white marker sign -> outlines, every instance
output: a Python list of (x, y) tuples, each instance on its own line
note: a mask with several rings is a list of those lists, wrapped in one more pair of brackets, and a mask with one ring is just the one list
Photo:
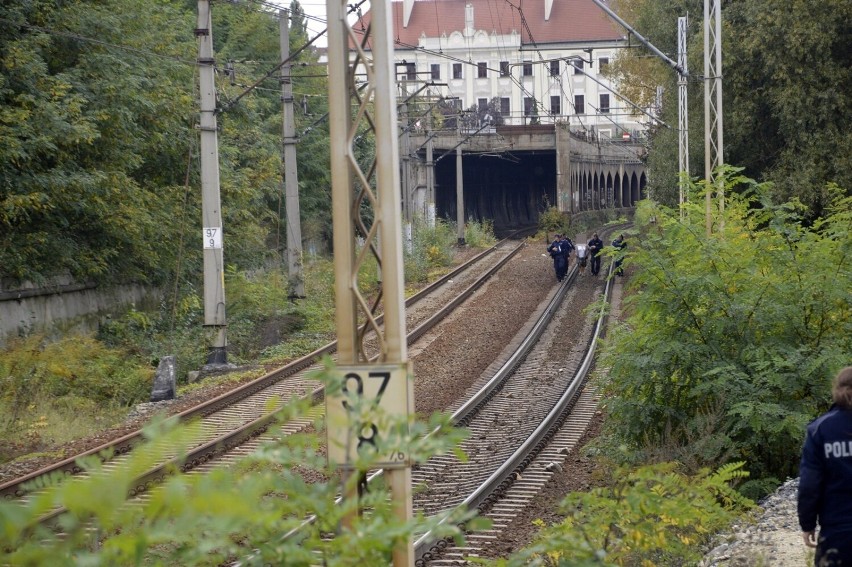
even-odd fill
[[(391, 432), (387, 417), (397, 423), (407, 423), (414, 410), (413, 385), (408, 364), (387, 364), (379, 365), (340, 366), (333, 371), (341, 377), (343, 386), (341, 391), (331, 395), (325, 394), (328, 463), (350, 468), (358, 457), (358, 451), (381, 446), (387, 441)], [(410, 466), (410, 456), (406, 450), (398, 448), (379, 456), (375, 466), (385, 468), (402, 468)]]
[(203, 249), (222, 249), (222, 231), (221, 227), (205, 227), (203, 230)]

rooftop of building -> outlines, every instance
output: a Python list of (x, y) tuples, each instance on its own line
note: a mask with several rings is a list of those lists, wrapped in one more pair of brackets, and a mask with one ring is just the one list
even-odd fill
[[(466, 16), (466, 5), (471, 5), (473, 9), (473, 29), (491, 34), (508, 35), (514, 32), (520, 35), (522, 45), (542, 45), (556, 43), (586, 43), (621, 40), (625, 35), (592, 0), (553, 0), (549, 19), (545, 19), (546, 0), (540, 0), (512, 3), (508, 0), (419, 0), (414, 2), (408, 25), (404, 26), (404, 2), (391, 2), (392, 14), (394, 25), (393, 38), (398, 47), (416, 46), (422, 36), (434, 38), (450, 35), (454, 32), (464, 33)], [(361, 25), (353, 25), (356, 29), (367, 26), (371, 20), (372, 12), (367, 12), (361, 20)]]

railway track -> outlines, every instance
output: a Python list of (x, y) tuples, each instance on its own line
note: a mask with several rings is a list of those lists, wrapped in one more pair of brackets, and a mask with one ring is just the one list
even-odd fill
[[(427, 513), (441, 513), (459, 505), (494, 515), (496, 529), (512, 514), (512, 507), (521, 505), (536, 483), (542, 484), (547, 475), (545, 468), (553, 462), (552, 452), (542, 453), (545, 464), (537, 465), (535, 454), (541, 453), (544, 442), (528, 436), (530, 430), (538, 431), (543, 420), (557, 424), (564, 420), (567, 406), (576, 405), (575, 417), (595, 406), (593, 393), (582, 391), (580, 386), (591, 359), (583, 344), (592, 344), (594, 335), (587, 320), (582, 331), (566, 335), (560, 328), (560, 322), (580, 316), (577, 305), (590, 303), (596, 294), (572, 285), (577, 279), (575, 266), (568, 280), (555, 290), (550, 304), (543, 310), (553, 317), (544, 317), (527, 332), (530, 338), (516, 342), (528, 343), (526, 352), (517, 355), (514, 346), (507, 348), (499, 371), (484, 373), (473, 396), (459, 406), (454, 415), (458, 423), (468, 425), (473, 433), (469, 444), (463, 448), (473, 457), (467, 467), (439, 459), (419, 465), (414, 472), (415, 483), (427, 488), (415, 502), (415, 507)], [(235, 428), (236, 417), (232, 412), (229, 432), (212, 440), (192, 452), (180, 468), (198, 474), (252, 451), (274, 419), (268, 414)], [(454, 297), (433, 316), (439, 320), (453, 310), (449, 303), (465, 301), (489, 276), (475, 280), (460, 269), (444, 278), (446, 283), (456, 284), (456, 291), (450, 292), (447, 284), (440, 293), (429, 292), (429, 300), (420, 303), (421, 311), (410, 309), (409, 328), (416, 327), (409, 337), (409, 343), (430, 332), (431, 326), (424, 312), (435, 312), (441, 294)], [(476, 555), (476, 548), (458, 550), (423, 533), (417, 543), (418, 566), (457, 563), (462, 557)], [(152, 471), (140, 478), (129, 496), (144, 495), (150, 486), (166, 475), (167, 463), (158, 471)], [(567, 349), (572, 366), (552, 363), (557, 360), (547, 352), (553, 347)], [(542, 408), (546, 403), (553, 406), (553, 399), (559, 399), (560, 410), (545, 417)], [(496, 256), (481, 255), (473, 261), (486, 259), (492, 271), (499, 269)], [(537, 392), (523, 410), (517, 402), (531, 389)], [(289, 423), (291, 432), (312, 422), (309, 416), (301, 423)], [(507, 456), (503, 448), (511, 445), (525, 449)], [(485, 543), (496, 534), (472, 534), (471, 541), (481, 537)], [(318, 400), (321, 389), (304, 392)], [(506, 261), (520, 248), (504, 251)], [(552, 432), (537, 434), (540, 439), (559, 434)], [(508, 495), (508, 502), (499, 503), (499, 494)], [(499, 458), (487, 456), (501, 447)], [(581, 425), (571, 427), (575, 432), (584, 429), (580, 415)], [(566, 295), (569, 308), (559, 306)], [(310, 366), (301, 359), (293, 365)], [(330, 351), (319, 350), (314, 359)], [(460, 286), (468, 286), (460, 293), (456, 292)], [(598, 334), (603, 323), (596, 323)]]
[[(178, 464), (184, 472), (192, 470), (215, 458), (223, 457), (264, 432), (276, 421), (275, 413), (268, 410), (270, 399), (288, 400), (294, 397), (318, 400), (322, 399), (322, 385), (307, 376), (323, 356), (333, 353), (337, 344), (333, 342), (283, 367), (218, 397), (178, 414), (176, 418), (183, 421), (199, 417), (204, 432), (201, 443), (179, 462), (171, 459), (138, 478), (128, 496), (133, 497), (146, 491), (169, 473), (169, 468)], [(408, 336), (409, 343), (415, 341), (468, 298), (520, 250), (523, 245), (506, 239), (463, 264), (406, 301), (408, 327), (416, 327)], [(0, 485), (0, 497), (25, 503), (38, 483), (36, 479), (51, 475), (63, 474), (69, 476), (85, 474), (79, 464), (81, 458), (105, 454), (112, 454), (111, 466), (117, 465), (136, 446), (145, 440), (140, 430), (73, 457)], [(60, 514), (62, 510), (56, 510), (44, 518), (48, 520)]]
[(448, 541), (437, 540), (428, 533), (419, 537), (415, 543), (416, 566), (420, 567), (467, 564), (466, 558), (478, 555), (500, 536), (500, 532), (546, 483), (561, 461), (583, 434), (596, 409), (597, 398), (593, 390), (583, 387), (593, 362), (595, 341), (603, 331), (605, 311), (583, 318), (581, 326), (572, 320), (582, 313), (582, 307), (592, 304), (602, 291), (606, 299), (610, 293), (611, 279), (601, 291), (598, 286), (577, 286), (577, 269), (575, 264), (567, 279), (553, 295), (535, 323), (529, 325), (504, 356), (504, 362), (491, 377), (484, 376), (478, 385), (476, 393), (453, 414), (453, 422), (467, 426), (472, 434), (462, 447), (469, 459), (462, 464), (453, 456), (436, 457), (416, 467), (412, 474), (413, 482), (420, 490), (415, 492), (414, 509), (428, 515), (445, 515), (458, 508), (473, 509), (492, 520), (492, 530), (469, 535), (467, 547), (452, 547)]

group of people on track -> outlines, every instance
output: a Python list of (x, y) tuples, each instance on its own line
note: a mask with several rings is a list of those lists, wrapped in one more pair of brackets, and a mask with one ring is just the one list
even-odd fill
[[(557, 233), (552, 243), (547, 247), (547, 251), (553, 260), (555, 273), (557, 281), (561, 283), (567, 274), (571, 252), (576, 250), (580, 274), (584, 274), (587, 262), (591, 264), (591, 275), (596, 276), (600, 273), (601, 259), (601, 253), (604, 247), (603, 242), (595, 232), (586, 245), (582, 244), (575, 245), (565, 234)], [(614, 272), (621, 277), (623, 273), (622, 263), (624, 254), (619, 253), (614, 264)], [(612, 243), (613, 247), (620, 251), (627, 247), (622, 233)]]

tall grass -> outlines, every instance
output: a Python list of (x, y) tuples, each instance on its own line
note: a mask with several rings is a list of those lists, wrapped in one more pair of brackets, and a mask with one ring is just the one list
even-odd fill
[[(200, 291), (187, 283), (176, 297), (165, 297), (156, 312), (129, 311), (122, 316), (104, 321), (96, 336), (69, 336), (53, 344), (40, 335), (12, 342), (0, 354), (0, 439), (17, 439), (20, 443), (0, 442), (0, 463), (25, 450), (34, 450), (86, 436), (119, 423), (134, 405), (149, 400), (156, 365), (167, 354), (175, 357), (179, 391), (187, 391), (187, 372), (200, 369), (206, 362), (208, 340), (204, 328), (203, 300)], [(330, 258), (316, 258), (304, 265), (305, 298), (294, 302), (289, 297), (287, 274), (275, 269), (251, 274), (230, 269), (226, 270), (228, 361), (237, 364), (252, 363), (281, 364), (306, 354), (335, 339), (334, 264)], [(424, 282), (452, 264), (456, 238), (453, 226), (441, 220), (431, 228), (420, 222), (415, 228), (412, 250), (405, 255), (405, 275), (408, 282)], [(377, 293), (378, 273), (376, 261), (369, 256), (359, 275), (360, 290), (368, 297)], [(473, 226), (469, 239), (478, 243), (488, 242), (489, 226)]]

